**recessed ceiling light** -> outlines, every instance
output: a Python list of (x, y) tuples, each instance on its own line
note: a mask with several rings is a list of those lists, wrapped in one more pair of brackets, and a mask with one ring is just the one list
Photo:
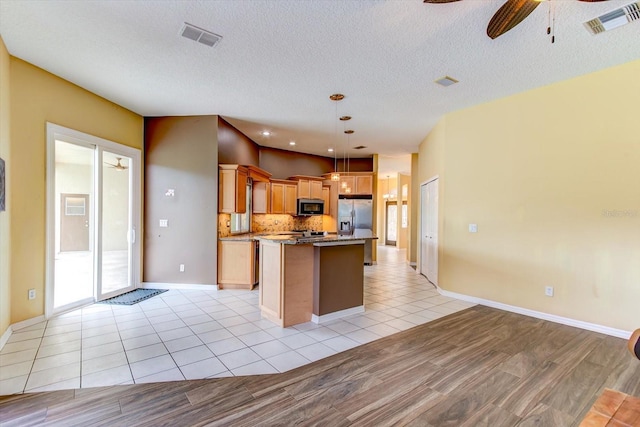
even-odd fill
[(329, 148), (328, 151), (328, 152), (332, 152), (335, 150), (333, 148)]
[(453, 78), (448, 76), (445, 76), (441, 78), (436, 80), (435, 79), (435, 83), (439, 84), (439, 85), (447, 87), (459, 82), (459, 81)]
[(291, 146), (295, 146), (296, 144), (296, 142), (294, 141), (290, 141), (289, 144)]
[(266, 136), (270, 136), (271, 134), (271, 132), (269, 131), (265, 131), (261, 132), (261, 135)]

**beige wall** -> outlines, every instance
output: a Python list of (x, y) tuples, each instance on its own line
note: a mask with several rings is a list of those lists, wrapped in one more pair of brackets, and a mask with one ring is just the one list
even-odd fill
[[(640, 97), (640, 60), (630, 63), (450, 114), (446, 116), (420, 146), (420, 180), (440, 174), (440, 238), (439, 285), (446, 290), (624, 330), (634, 330), (639, 324), (637, 303), (640, 299), (640, 148), (637, 134), (638, 114), (637, 101)], [(544, 296), (544, 286), (555, 286), (555, 297)], [(468, 233), (468, 223), (478, 223), (478, 234)]]
[(5, 162), (6, 174), (5, 191), (6, 211), (0, 212), (0, 336), (6, 331), (11, 322), (10, 303), (11, 299), (10, 278), (10, 208), (11, 182), (9, 172), (11, 168), (10, 149), (10, 82), (9, 78), (10, 70), (10, 57), (1, 37), (0, 40), (0, 156)]
[[(138, 115), (19, 59), (10, 57), (10, 132), (11, 158), (10, 179), (11, 239), (10, 244), (11, 324), (44, 314), (45, 254), (45, 198), (46, 122), (50, 122), (129, 146), (141, 149), (143, 144), (143, 118)], [(27, 293), (29, 288), (36, 288), (37, 296), (36, 300), (27, 300)]]

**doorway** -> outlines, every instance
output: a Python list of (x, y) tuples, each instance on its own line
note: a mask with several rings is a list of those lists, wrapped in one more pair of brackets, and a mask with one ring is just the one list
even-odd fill
[(137, 286), (140, 256), (135, 234), (139, 224), (140, 210), (140, 151), (136, 149), (52, 124), (47, 124), (47, 274), (45, 315), (49, 316), (132, 290)]
[(89, 194), (68, 194), (62, 193), (60, 205), (61, 212), (59, 213), (60, 219), (60, 252), (89, 251), (90, 247), (89, 223), (90, 219), (89, 202)]
[(420, 242), (420, 273), (424, 275), (428, 280), (437, 286), (438, 284), (438, 186), (439, 180), (435, 178), (421, 185), (421, 224), (420, 231), (421, 235)]
[(385, 241), (385, 245), (392, 246), (396, 246), (397, 242), (397, 236), (398, 224), (397, 220), (398, 218), (397, 201), (386, 201), (386, 212)]

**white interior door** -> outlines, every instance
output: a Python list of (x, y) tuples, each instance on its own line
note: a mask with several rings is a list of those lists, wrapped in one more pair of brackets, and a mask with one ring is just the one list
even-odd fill
[(438, 283), (438, 183), (438, 178), (421, 186), (421, 255), (420, 271), (428, 280), (437, 285)]

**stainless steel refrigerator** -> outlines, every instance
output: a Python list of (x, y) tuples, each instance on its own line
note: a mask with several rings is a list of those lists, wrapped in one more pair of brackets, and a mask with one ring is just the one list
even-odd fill
[[(338, 203), (338, 233), (344, 235), (353, 235), (356, 230), (367, 230), (372, 233), (373, 225), (373, 201), (371, 195), (340, 195)], [(365, 257), (364, 264), (371, 265), (372, 240), (365, 240)]]

